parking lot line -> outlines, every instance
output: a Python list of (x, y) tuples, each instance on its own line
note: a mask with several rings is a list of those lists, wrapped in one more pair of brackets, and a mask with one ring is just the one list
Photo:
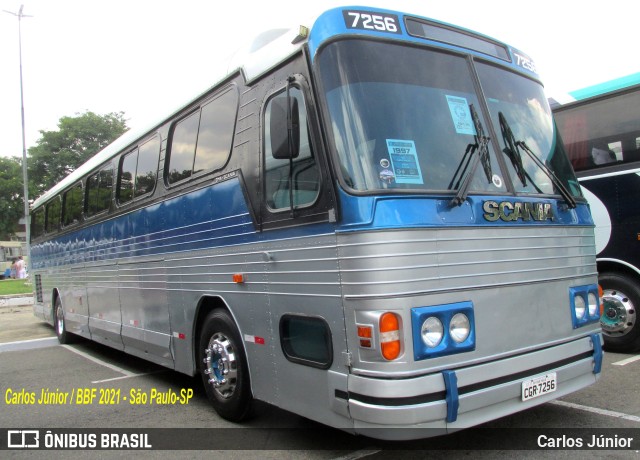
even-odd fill
[(636, 356), (631, 357), (623, 360), (612, 363), (612, 365), (623, 366), (639, 360), (640, 360), (640, 355), (636, 355)]
[(561, 406), (585, 411), (611, 417), (627, 420), (640, 423), (640, 417), (636, 416), (608, 410), (596, 408), (558, 400), (552, 401), (549, 403)]
[(66, 349), (83, 357), (95, 363), (108, 368), (114, 371), (122, 374), (126, 376), (136, 376), (136, 374), (119, 367), (96, 358), (86, 353), (76, 349), (74, 347), (67, 345), (61, 345)]
[(42, 338), (19, 341), (4, 343), (0, 344), (0, 352), (24, 350), (42, 348), (54, 346), (58, 345), (58, 341), (57, 337), (50, 337), (46, 338)]

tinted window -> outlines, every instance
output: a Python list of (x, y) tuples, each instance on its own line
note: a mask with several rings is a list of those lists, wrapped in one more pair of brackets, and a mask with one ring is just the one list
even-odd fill
[(144, 195), (152, 192), (155, 186), (156, 181), (160, 146), (160, 140), (156, 137), (143, 144), (139, 149), (137, 166), (136, 170), (135, 193), (136, 197)]
[(93, 215), (109, 209), (112, 195), (113, 183), (113, 172), (109, 166), (87, 178), (86, 204), (86, 211), (88, 215)]
[(45, 231), (48, 233), (54, 232), (59, 229), (60, 219), (60, 209), (61, 211), (60, 201), (59, 197), (54, 197), (46, 206), (46, 218)]
[(200, 171), (209, 171), (223, 168), (230, 154), (238, 102), (238, 96), (236, 90), (230, 90), (218, 96), (175, 125), (172, 133), (167, 172), (167, 179), (170, 184), (183, 180)]
[(199, 123), (200, 112), (198, 111), (178, 123), (174, 129), (171, 144), (171, 150), (169, 164), (169, 171), (168, 180), (170, 184), (182, 180), (191, 176)]
[[(286, 98), (286, 93), (282, 93), (271, 99), (267, 105), (265, 116), (265, 199), (269, 209), (278, 210), (290, 209), (291, 196), (293, 196), (294, 208), (312, 204), (318, 196), (320, 188), (320, 177), (318, 167), (310, 142), (303, 94), (299, 88), (290, 88), (290, 96), (297, 99), (299, 110), (300, 142), (299, 154), (290, 165), (289, 159), (275, 159), (271, 148), (270, 121), (273, 101), (279, 98)], [(293, 171), (290, 179), (290, 169), (292, 165)]]
[(281, 318), (280, 325), (280, 332), (282, 349), (286, 357), (291, 361), (316, 367), (327, 368), (331, 365), (333, 355), (330, 330), (328, 325), (322, 318), (303, 316), (285, 315)]
[(121, 164), (119, 175), (118, 202), (123, 203), (127, 202), (133, 199), (134, 189), (134, 179), (136, 172), (138, 153), (137, 149), (123, 157)]
[(63, 226), (74, 224), (80, 220), (82, 215), (82, 204), (83, 192), (81, 184), (78, 184), (63, 194)]
[(44, 234), (45, 221), (44, 208), (39, 208), (34, 210), (31, 216), (31, 237), (35, 238)]
[(579, 171), (618, 164), (640, 161), (640, 116), (637, 111), (640, 104), (640, 89), (633, 92), (626, 92), (607, 98), (597, 98), (587, 103), (583, 103), (570, 107), (556, 109), (555, 115), (556, 121), (569, 157), (575, 170)]
[(223, 167), (229, 155), (233, 138), (233, 131), (237, 106), (237, 93), (233, 91), (228, 91), (202, 108), (194, 168), (194, 172), (205, 170), (214, 170)]

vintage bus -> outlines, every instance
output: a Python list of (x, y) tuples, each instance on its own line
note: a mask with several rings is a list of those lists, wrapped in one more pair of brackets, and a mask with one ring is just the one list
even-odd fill
[(601, 370), (602, 350), (593, 221), (561, 142), (555, 136), (551, 112), (531, 59), (516, 49), (477, 33), (402, 12), (350, 7), (324, 11), (310, 27), (263, 35), (216, 85), (146, 131), (124, 135), (35, 201), (32, 212), (32, 272), (36, 295), (35, 314), (53, 325), (62, 344), (78, 335), (190, 375), (201, 375), (209, 399), (221, 417), (238, 422), (250, 415), (252, 400), (260, 400), (341, 430), (389, 439), (415, 438), (465, 428), (550, 401), (596, 383)]
[(568, 154), (581, 184), (584, 196), (588, 199), (596, 226), (596, 249), (600, 284), (603, 289), (604, 313), (601, 320), (605, 346), (610, 350), (631, 352), (640, 350), (640, 320), (637, 313), (640, 302), (640, 116), (640, 73), (584, 89), (571, 94), (581, 99), (554, 108), (555, 117)]

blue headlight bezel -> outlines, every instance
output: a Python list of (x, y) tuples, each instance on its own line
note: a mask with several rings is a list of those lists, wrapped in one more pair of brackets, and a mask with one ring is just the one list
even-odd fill
[[(475, 350), (476, 345), (475, 340), (475, 320), (474, 316), (473, 305), (471, 301), (465, 301), (456, 303), (432, 306), (416, 307), (411, 309), (412, 333), (414, 353), (414, 358), (416, 361)], [(429, 347), (422, 341), (421, 332), (422, 325), (428, 317), (436, 317), (443, 323), (443, 337), (440, 343), (435, 347)], [(449, 330), (451, 318), (458, 313), (463, 313), (468, 317), (470, 324), (470, 332), (468, 337), (463, 342), (459, 343), (455, 342), (451, 336)]]
[[(570, 305), (570, 311), (572, 320), (573, 330), (594, 323), (599, 322), (600, 318), (600, 308), (598, 307), (594, 315), (589, 315), (589, 303), (588, 296), (590, 293), (595, 295), (599, 306), (600, 300), (598, 287), (595, 283), (591, 285), (574, 287), (569, 287)], [(580, 296), (583, 300), (585, 304), (585, 314), (583, 318), (577, 318), (575, 310), (575, 300), (576, 296)]]

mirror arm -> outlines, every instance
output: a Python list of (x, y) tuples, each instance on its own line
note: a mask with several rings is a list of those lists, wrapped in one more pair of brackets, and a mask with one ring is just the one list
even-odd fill
[(286, 93), (287, 113), (287, 137), (289, 156), (289, 174), (288, 181), (291, 218), (295, 218), (295, 212), (293, 198), (293, 149), (294, 145), (293, 138), (293, 124), (291, 110), (290, 88), (292, 83), (295, 82), (295, 77), (291, 74), (287, 79)]

